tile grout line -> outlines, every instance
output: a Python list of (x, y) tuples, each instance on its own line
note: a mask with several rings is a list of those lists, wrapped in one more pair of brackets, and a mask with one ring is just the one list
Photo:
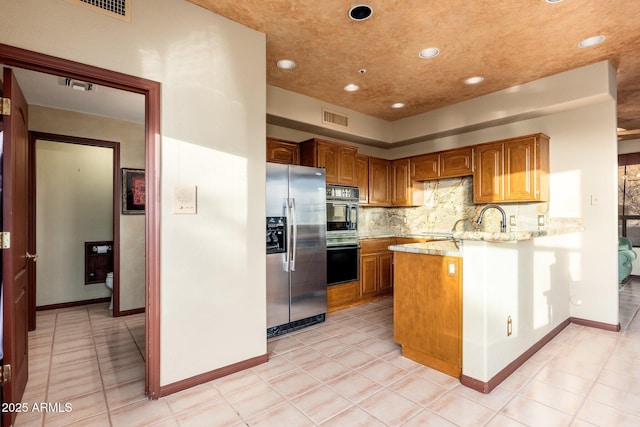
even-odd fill
[[(57, 328), (58, 316), (59, 312), (56, 309), (55, 313), (53, 329), (51, 337), (51, 344), (49, 356), (49, 362), (47, 379), (45, 387), (45, 391), (44, 400), (46, 402), (48, 401), (48, 397), (51, 378), (53, 367), (53, 360), (55, 340)], [(45, 427), (45, 422), (46, 412), (42, 414), (41, 423), (42, 421), (42, 427)]]
[(91, 316), (91, 314), (88, 309), (89, 306), (87, 306), (87, 312), (89, 320), (89, 323), (93, 345), (94, 350), (96, 355), (96, 361), (98, 369), (100, 376), (100, 380), (102, 388), (103, 397), (104, 397), (107, 416), (109, 423), (109, 425), (113, 427), (113, 423), (111, 417), (111, 411), (108, 399), (107, 400), (106, 388), (104, 383), (103, 372), (99, 359), (98, 354), (98, 350), (95, 338), (95, 333)]
[[(142, 358), (145, 362), (145, 366), (146, 365), (146, 361), (145, 352), (140, 347), (133, 334), (129, 325), (126, 321), (122, 321), (126, 327), (129, 334)], [(145, 339), (145, 346), (146, 344), (146, 337)], [(145, 370), (145, 376), (146, 374), (146, 368)]]

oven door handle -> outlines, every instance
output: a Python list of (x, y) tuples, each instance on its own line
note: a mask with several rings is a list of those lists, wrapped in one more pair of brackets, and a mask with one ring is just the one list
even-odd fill
[[(357, 206), (350, 206), (349, 209), (350, 212), (349, 217), (350, 224), (349, 225), (350, 229), (355, 230), (357, 230), (358, 216), (358, 211)], [(355, 220), (351, 220), (351, 212), (355, 212)]]
[(331, 246), (326, 248), (328, 252), (329, 251), (341, 250), (350, 249), (360, 249), (360, 245), (343, 245), (341, 246)]

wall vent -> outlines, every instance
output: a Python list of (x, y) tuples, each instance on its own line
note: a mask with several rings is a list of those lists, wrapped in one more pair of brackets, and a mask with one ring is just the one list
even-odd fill
[(328, 124), (333, 124), (348, 127), (348, 123), (349, 117), (346, 115), (335, 112), (325, 109), (323, 109), (322, 112), (323, 115), (322, 122)]
[(76, 4), (115, 18), (129, 22), (130, 22), (130, 9), (132, 0), (65, 0), (68, 2)]

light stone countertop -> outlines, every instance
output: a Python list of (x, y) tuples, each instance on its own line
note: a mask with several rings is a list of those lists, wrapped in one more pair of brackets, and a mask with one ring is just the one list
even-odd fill
[(508, 232), (496, 232), (474, 231), (457, 231), (453, 233), (453, 238), (459, 240), (494, 241), (492, 242), (529, 240), (535, 238), (580, 232), (584, 231), (584, 227), (580, 224), (567, 224), (562, 226), (546, 227), (542, 227), (536, 230), (527, 230)]
[[(447, 243), (455, 247), (454, 241), (466, 241), (507, 242), (530, 240), (536, 238), (580, 232), (585, 230), (581, 218), (553, 218), (549, 225), (532, 230), (523, 230), (503, 232), (495, 232), (475, 230), (454, 231), (453, 233), (441, 232), (425, 232), (418, 234), (411, 234), (395, 235), (391, 234), (379, 235), (360, 235), (358, 239), (391, 238), (396, 237), (400, 238), (405, 237), (420, 238), (429, 239), (424, 243), (414, 243), (402, 245), (395, 245), (389, 248), (396, 251), (403, 251), (402, 247), (406, 247), (412, 250), (403, 250), (406, 252), (415, 252), (420, 253), (421, 250), (428, 254), (433, 250), (438, 251), (437, 243), (443, 243), (445, 247)], [(432, 245), (421, 248), (421, 245)], [(461, 252), (457, 248), (455, 252)]]
[(462, 257), (462, 254), (459, 248), (459, 244), (450, 240), (447, 241), (441, 240), (439, 241), (433, 241), (421, 243), (415, 243), (389, 246), (389, 250), (393, 251), (413, 253), (434, 255), (447, 256)]

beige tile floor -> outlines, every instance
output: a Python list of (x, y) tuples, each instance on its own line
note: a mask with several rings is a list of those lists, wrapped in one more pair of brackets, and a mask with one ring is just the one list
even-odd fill
[[(38, 329), (30, 335), (30, 378), (25, 395), (27, 402), (71, 402), (74, 409), (69, 413), (19, 414), (17, 426), (287, 426), (437, 426), (640, 426), (640, 320), (637, 315), (626, 331), (615, 333), (571, 324), (490, 394), (485, 395), (462, 386), (457, 380), (403, 358), (392, 340), (392, 299), (387, 299), (330, 314), (326, 323), (268, 340), (269, 363), (154, 401), (146, 400), (143, 393), (144, 375), (143, 351), (144, 317), (140, 315), (116, 319), (110, 318), (104, 304), (80, 308), (38, 313)], [(640, 287), (640, 281), (629, 285), (628, 291)]]

